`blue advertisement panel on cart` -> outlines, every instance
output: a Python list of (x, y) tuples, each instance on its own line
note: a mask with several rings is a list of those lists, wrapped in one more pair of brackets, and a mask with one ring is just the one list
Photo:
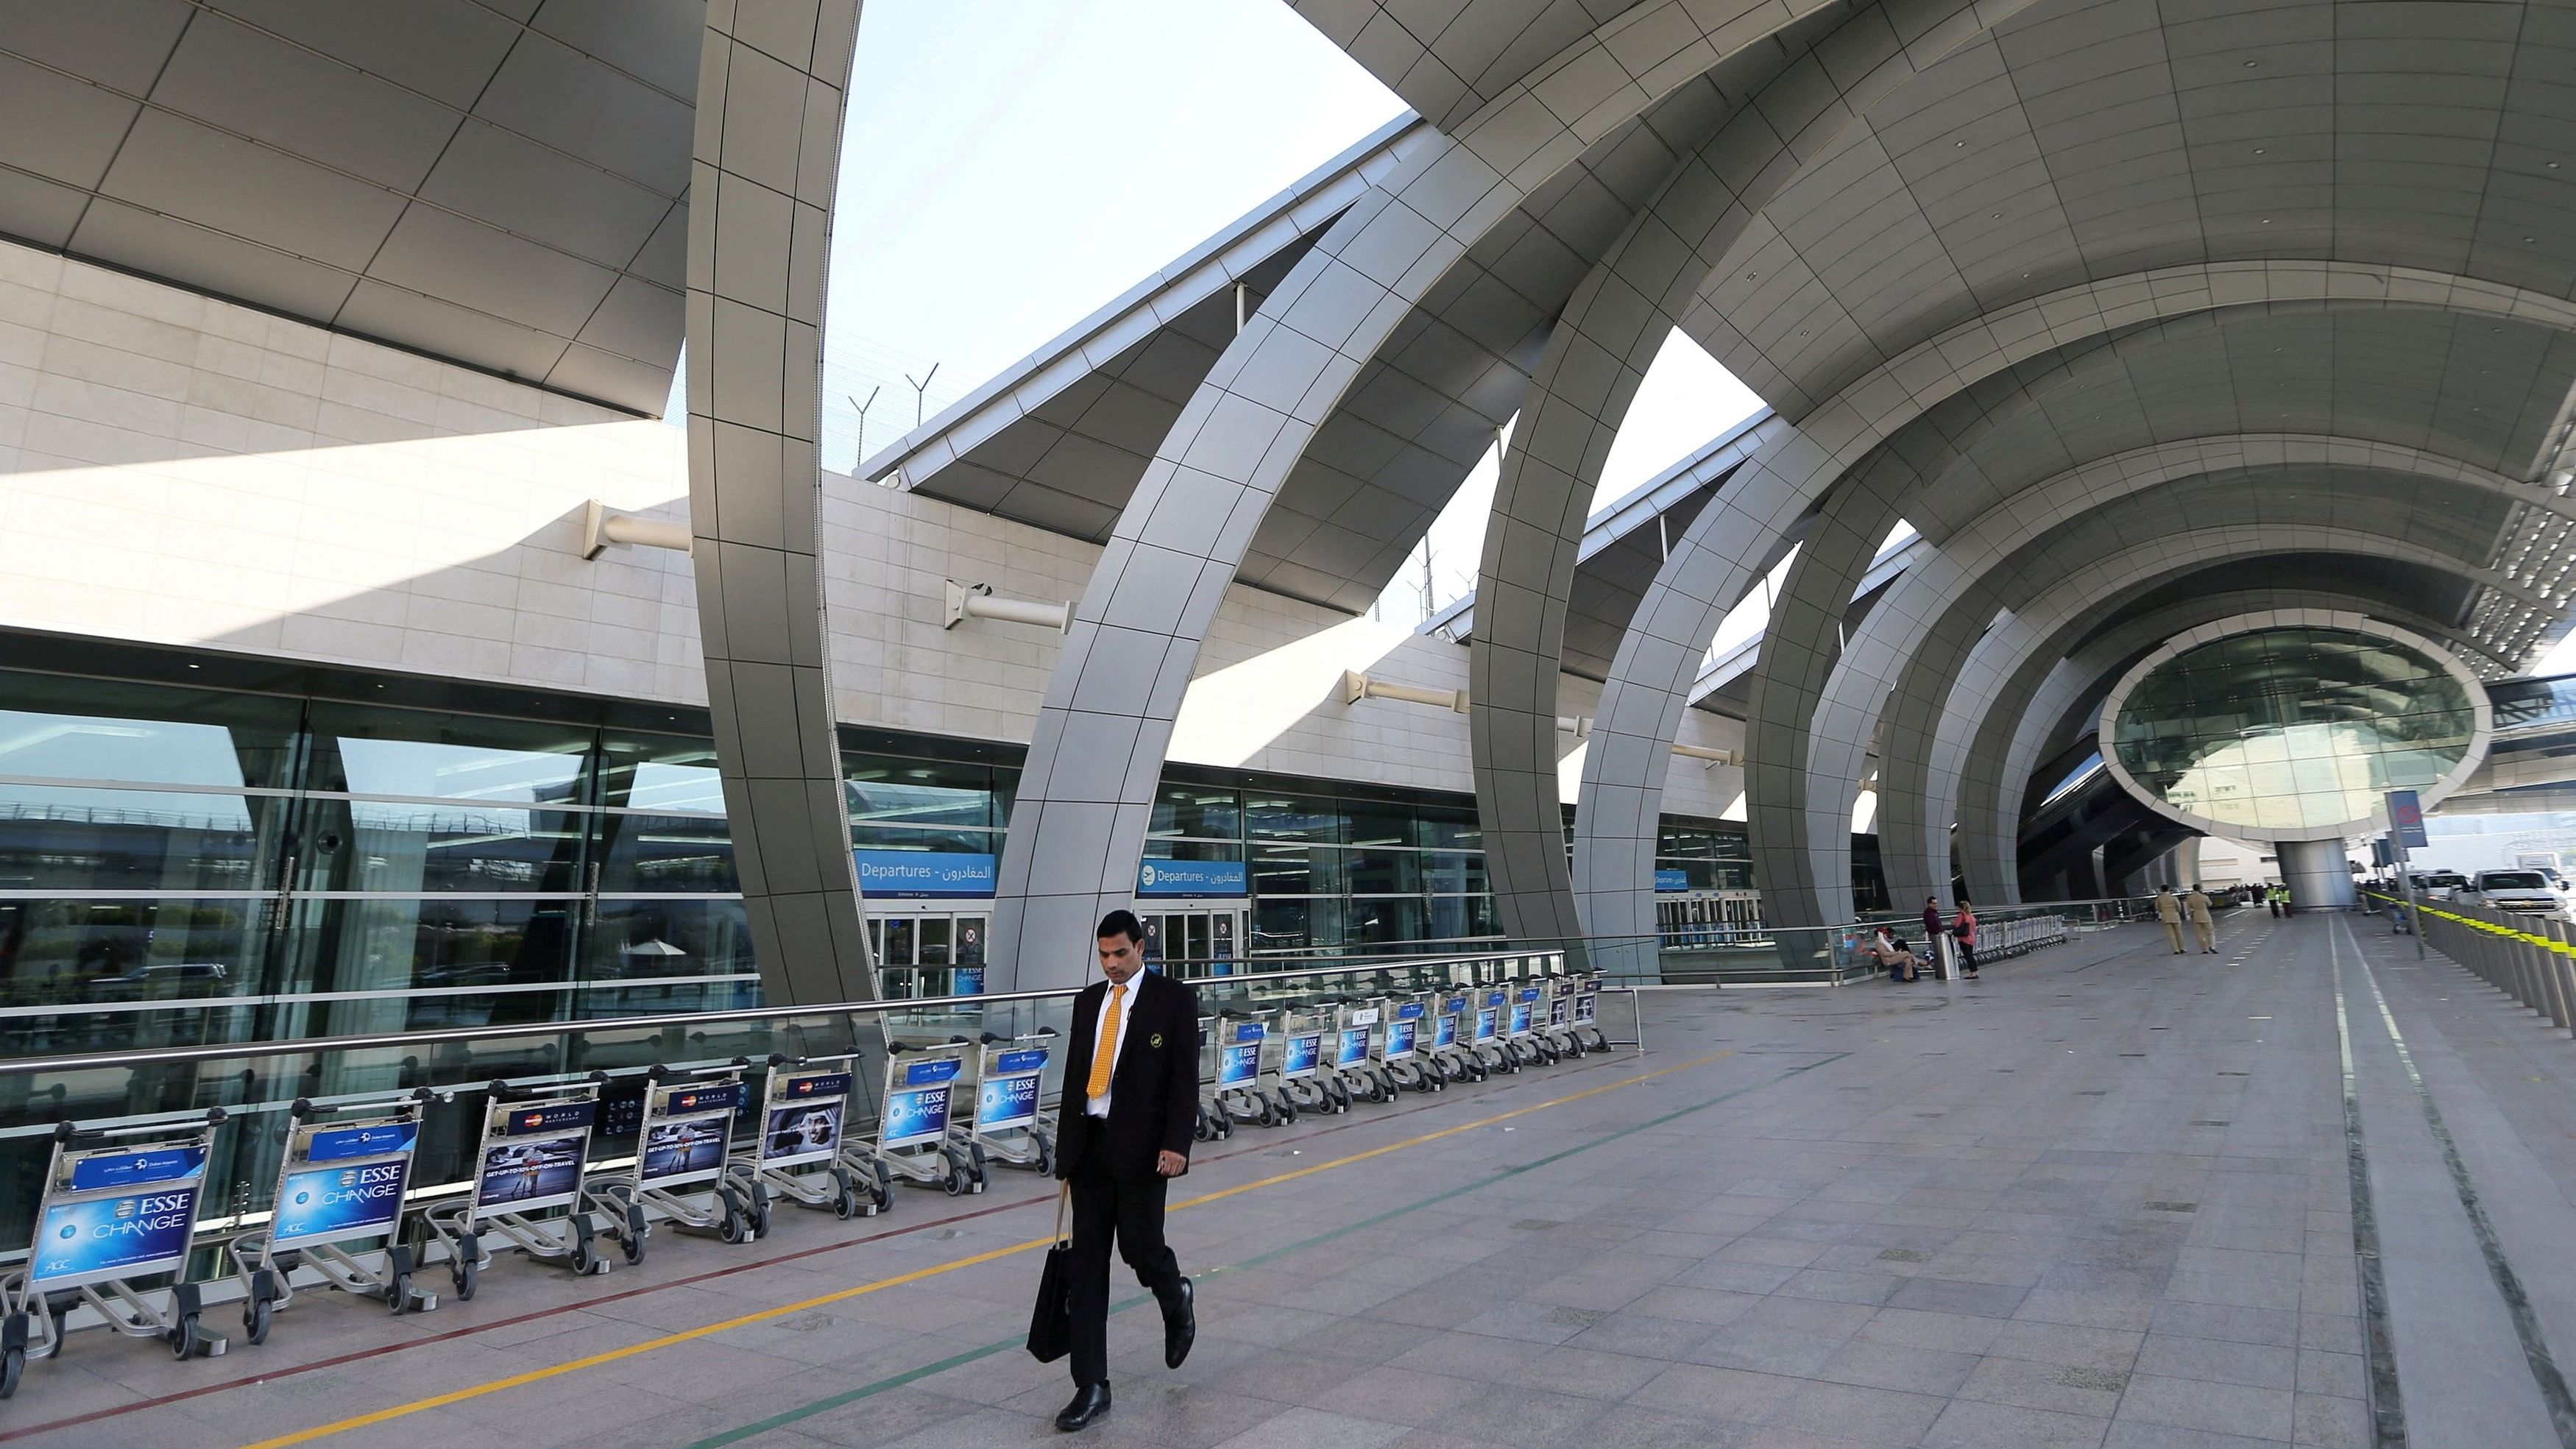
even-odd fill
[(1260, 1049), (1266, 1033), (1264, 1025), (1258, 1022), (1239, 1022), (1234, 1024), (1232, 1039), (1222, 1045), (1218, 1070), (1219, 1088), (1247, 1087), (1258, 1079)]
[(45, 1201), (30, 1261), (30, 1288), (64, 1289), (120, 1278), (135, 1278), (182, 1268), (187, 1256), (209, 1152), (206, 1144), (172, 1148), (106, 1149), (71, 1156), (57, 1178), (66, 1191)]
[(1040, 1077), (1049, 1055), (1042, 1047), (1001, 1052), (995, 1056), (978, 1086), (977, 1125), (982, 1130), (1001, 1130), (1032, 1125), (1039, 1116)]
[(392, 1233), (400, 1221), (412, 1154), (418, 1139), (418, 1123), (408, 1119), (325, 1127), (298, 1127), (288, 1147), (291, 1165), (282, 1178), (269, 1233), (270, 1248), (307, 1247)]
[(946, 1137), (952, 1082), (963, 1066), (959, 1058), (947, 1057), (904, 1064), (900, 1077), (900, 1087), (887, 1093), (879, 1144), (884, 1149), (914, 1146)]
[(1316, 1030), (1291, 1033), (1284, 1040), (1282, 1077), (1288, 1079), (1296, 1079), (1312, 1075), (1321, 1066), (1323, 1031)]

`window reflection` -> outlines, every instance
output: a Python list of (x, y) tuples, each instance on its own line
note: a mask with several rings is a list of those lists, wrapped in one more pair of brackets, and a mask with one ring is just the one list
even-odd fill
[(280, 797), (148, 790), (127, 790), (0, 784), (0, 889), (241, 891), (267, 889), (271, 883), (268, 866), (289, 803)]
[(2346, 630), (2288, 628), (2251, 632), (2193, 647), (2156, 667), (2122, 700), (2113, 727), (2117, 757), (2134, 779), (2178, 810), (2226, 824), (2287, 831), (2324, 828), (2369, 818), (2388, 789), (2431, 787), (2457, 766), (2471, 748), (2476, 716), (2467, 689), (2449, 670), (2412, 647)]

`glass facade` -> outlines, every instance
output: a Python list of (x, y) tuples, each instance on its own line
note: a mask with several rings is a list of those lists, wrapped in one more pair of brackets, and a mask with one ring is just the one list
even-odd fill
[[(0, 1054), (22, 1055), (756, 1006), (760, 994), (704, 713), (396, 679), (390, 686), (348, 671), (302, 671), (275, 693), (0, 669)], [(1139, 908), (1183, 924), (1170, 949), (1225, 960), (1500, 938), (1472, 797), (1172, 765), (1150, 822), (1144, 862), (1218, 863), (1214, 893), (1147, 896)], [(853, 843), (867, 861), (930, 854), (952, 878), (991, 878), (1019, 775), (1015, 747), (843, 729)], [(893, 995), (950, 989), (953, 969), (982, 964), (990, 886), (943, 901), (872, 896), (870, 930)], [(1701, 889), (1750, 886), (1751, 856), (1740, 824), (1668, 818), (1658, 860)]]
[(2415, 648), (2379, 637), (2326, 627), (2293, 627), (2239, 634), (2190, 648), (2149, 671), (2120, 703), (2112, 727), (2117, 760), (2133, 779), (2177, 810), (2223, 825), (2293, 831), (2329, 828), (2366, 819), (2378, 811), (2385, 790), (2433, 786), (2459, 764), (2473, 744), (2475, 713), (2468, 691), (2450, 671)]
[(1666, 815), (1661, 823), (1656, 862), (1660, 871), (1682, 870), (1689, 890), (1749, 888), (1753, 883), (1749, 838), (1743, 826)]
[(276, 696), (0, 673), (0, 1049), (12, 1055), (728, 1007), (757, 996), (712, 756), (704, 739)]
[(1472, 799), (1458, 796), (1238, 775), (1193, 767), (1170, 766), (1158, 794), (1144, 858), (1245, 863), (1248, 947), (1251, 954), (1341, 950), (1499, 935)]

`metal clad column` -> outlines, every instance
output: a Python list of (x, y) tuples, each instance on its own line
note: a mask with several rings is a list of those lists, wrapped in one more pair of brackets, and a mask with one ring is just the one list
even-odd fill
[(2298, 909), (2349, 909), (2355, 897), (2343, 839), (2334, 839), (2278, 842), (2278, 856), (2283, 882), (2289, 889), (2293, 906)]
[(876, 981), (864, 935), (843, 787), (824, 622), (819, 539), (819, 351), (833, 194), (858, 10), (855, 0), (722, 0), (709, 6), (699, 80), (690, 193), (687, 376), (692, 551), (714, 738), (752, 943), (770, 1006), (874, 998)]

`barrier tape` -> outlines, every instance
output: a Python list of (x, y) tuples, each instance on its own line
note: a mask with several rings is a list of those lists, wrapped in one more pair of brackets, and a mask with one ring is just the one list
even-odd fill
[[(2576, 955), (2576, 943), (2561, 941), (2553, 937), (2534, 934), (2417, 904), (2414, 909), (2418, 915), (2449, 921), (2493, 935), (2517, 940), (2564, 955)], [(2365, 893), (2369, 898), (2391, 905), (2407, 904), (2398, 898)]]

